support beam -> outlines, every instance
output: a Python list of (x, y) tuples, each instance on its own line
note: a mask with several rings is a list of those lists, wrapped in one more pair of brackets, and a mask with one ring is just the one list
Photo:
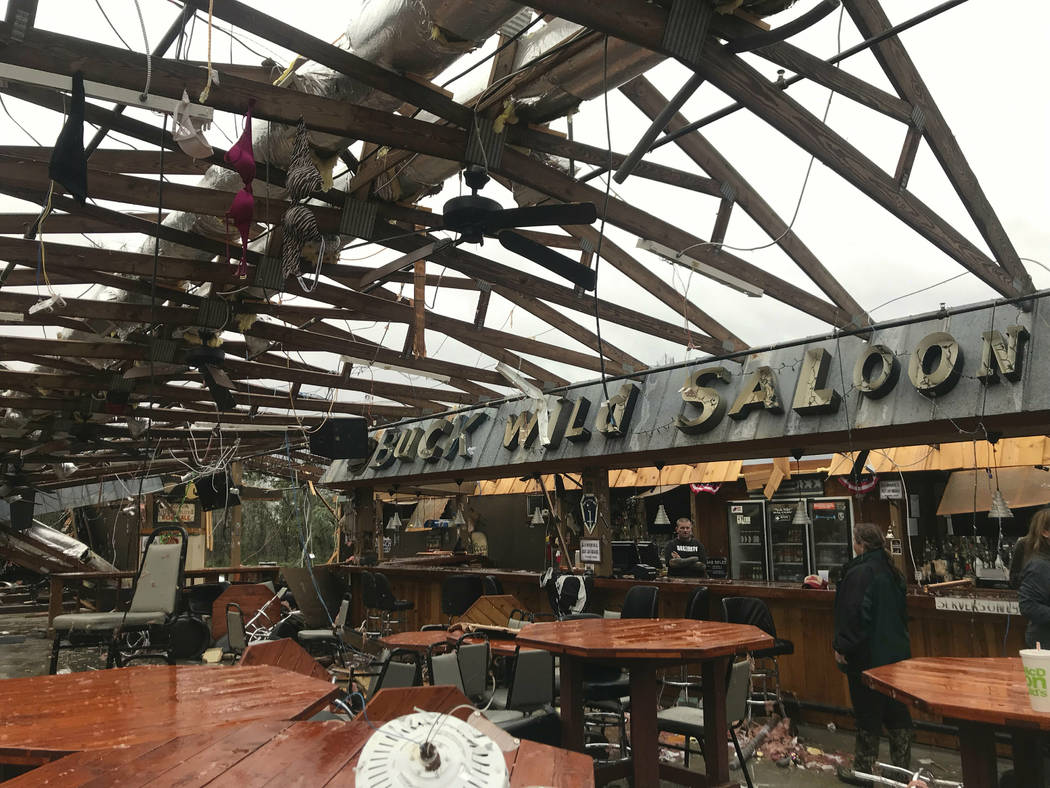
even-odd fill
[[(699, 166), (719, 181), (732, 193), (734, 202), (739, 205), (820, 288), (834, 303), (854, 316), (853, 321), (858, 326), (870, 322), (866, 312), (825, 267), (816, 256), (764, 199), (761, 195), (700, 132), (696, 131), (676, 139), (674, 143)], [(620, 91), (650, 119), (657, 115), (665, 99), (646, 77), (642, 76), (621, 87)], [(677, 113), (665, 128), (670, 133), (688, 125), (687, 118)]]
[[(961, 150), (955, 137), (898, 36), (892, 36), (875, 45), (871, 50), (897, 92), (924, 114), (924, 137), (979, 231), (1000, 264), (1012, 277), (1011, 287), (1023, 293), (1033, 292), (1032, 282), (1009, 238)], [(891, 28), (891, 23), (877, 0), (850, 0), (845, 7), (863, 36), (871, 37)]]

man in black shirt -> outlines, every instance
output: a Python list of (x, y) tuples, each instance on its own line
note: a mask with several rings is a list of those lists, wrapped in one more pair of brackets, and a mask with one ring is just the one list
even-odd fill
[(692, 520), (683, 516), (676, 521), (676, 536), (666, 546), (664, 550), (664, 559), (668, 566), (668, 574), (673, 575), (684, 575), (702, 577), (706, 575), (706, 551), (702, 543), (695, 538)]

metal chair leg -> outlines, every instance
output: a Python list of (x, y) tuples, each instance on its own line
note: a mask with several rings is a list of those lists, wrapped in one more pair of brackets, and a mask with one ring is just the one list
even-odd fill
[(53, 642), (50, 658), (49, 669), (49, 675), (55, 675), (57, 671), (58, 660), (62, 635), (62, 633), (57, 631)]
[(730, 733), (742, 771), (744, 772), (745, 778), (748, 788), (754, 788), (753, 782), (744, 759), (738, 740), (735, 729), (730, 726)]

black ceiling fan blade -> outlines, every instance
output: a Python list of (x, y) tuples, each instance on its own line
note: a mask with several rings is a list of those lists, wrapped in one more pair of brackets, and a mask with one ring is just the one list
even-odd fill
[[(232, 411), (236, 410), (237, 405), (236, 401), (228, 389), (224, 388), (216, 379), (213, 375), (213, 370), (218, 369), (203, 363), (199, 368), (205, 384), (212, 396), (217, 406), (220, 411)], [(222, 376), (228, 381), (224, 372)]]
[(485, 219), (485, 232), (522, 227), (591, 224), (597, 219), (597, 212), (594, 203), (564, 203), (505, 209)]
[(503, 231), (498, 234), (498, 239), (505, 248), (531, 260), (586, 290), (593, 290), (596, 283), (596, 275), (594, 270), (575, 261), (539, 243), (511, 231)]

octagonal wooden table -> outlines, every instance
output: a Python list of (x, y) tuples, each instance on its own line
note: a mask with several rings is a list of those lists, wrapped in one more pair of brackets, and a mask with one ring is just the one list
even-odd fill
[[(248, 788), (259, 785), (352, 788), (356, 783), (355, 769), (364, 746), (384, 720), (419, 708), (431, 711), (449, 712), (466, 700), (454, 687), (417, 688), (379, 691), (368, 706), (382, 700), (381, 720), (306, 722), (259, 720), (203, 733), (169, 736), (156, 741), (68, 755), (3, 784), (7, 788), (34, 788), (43, 784), (67, 788), (103, 788), (118, 785), (123, 788), (162, 787), (203, 788)], [(585, 755), (521, 739), (518, 747), (503, 753), (510, 777), (510, 788), (528, 788), (541, 785), (557, 788), (593, 788), (593, 761)]]
[(340, 692), (339, 687), (323, 680), (269, 666), (233, 667), (181, 666), (163, 665), (7, 679), (0, 681), (0, 763), (29, 765), (40, 764), (74, 752), (135, 745), (257, 720), (305, 720), (328, 705)]
[(1040, 744), (1050, 729), (1050, 712), (1035, 712), (1030, 707), (1024, 670), (1020, 658), (957, 658), (943, 657), (910, 659), (865, 671), (862, 678), (867, 685), (907, 704), (940, 716), (957, 727), (965, 788), (996, 788), (998, 784), (995, 732), (1006, 728), (1012, 735), (1016, 785), (1021, 786), (1040, 786), (1045, 784), (1046, 778)]
[[(570, 621), (536, 623), (522, 629), (517, 636), (518, 645), (545, 649), (561, 656), (561, 711), (564, 748), (584, 750), (583, 686), (588, 662), (612, 663), (628, 669), (630, 677), (632, 763), (603, 768), (598, 779), (602, 782), (633, 773), (635, 786), (657, 786), (661, 778), (685, 784), (720, 788), (730, 785), (727, 743), (726, 684), (728, 661), (735, 655), (773, 646), (773, 638), (755, 626), (686, 619), (587, 619)], [(658, 691), (656, 669), (685, 663), (701, 663), (706, 728), (704, 745), (706, 776), (659, 761), (657, 721)]]

